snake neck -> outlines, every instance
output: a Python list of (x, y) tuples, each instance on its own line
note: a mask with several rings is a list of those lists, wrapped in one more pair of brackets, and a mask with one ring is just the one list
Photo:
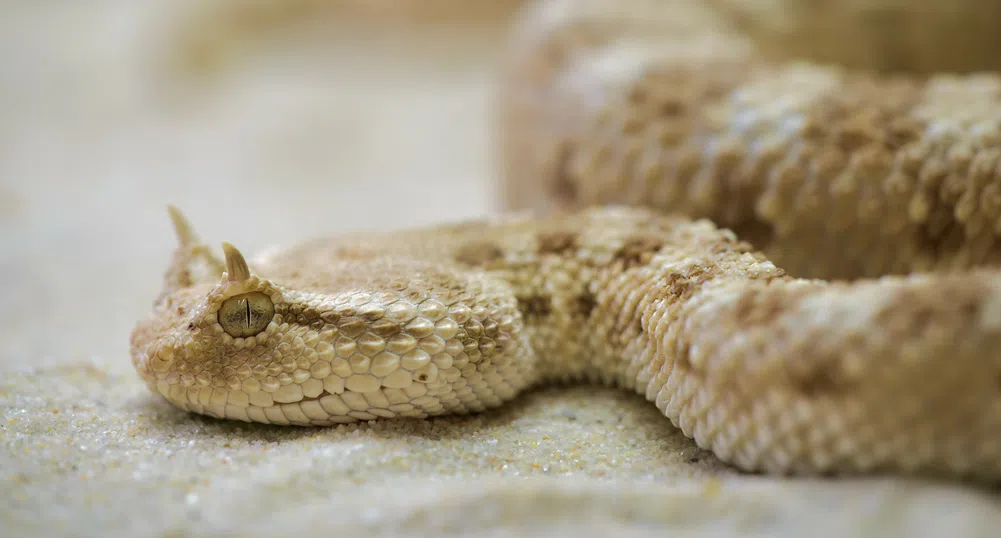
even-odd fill
[(644, 392), (652, 376), (670, 373), (676, 352), (661, 345), (666, 333), (678, 334), (684, 328), (683, 310), (705, 289), (750, 281), (786, 280), (784, 273), (744, 244), (729, 241), (727, 232), (719, 232), (718, 241), (713, 248), (696, 253), (671, 242), (670, 237), (634, 236), (623, 239), (611, 255), (598, 261), (588, 256), (570, 255), (542, 260), (529, 271), (505, 271), (503, 275), (510, 285), (524, 323), (524, 330), (536, 365), (537, 379), (541, 382), (589, 381)]

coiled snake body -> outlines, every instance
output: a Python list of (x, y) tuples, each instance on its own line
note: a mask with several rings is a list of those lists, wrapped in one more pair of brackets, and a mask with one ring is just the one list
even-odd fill
[(512, 36), (500, 99), (500, 139), (507, 205), (557, 211), (538, 217), (511, 215), (432, 228), (315, 239), (247, 260), (235, 247), (224, 243), (224, 260), (212, 255), (177, 209), (170, 210), (180, 242), (151, 317), (140, 322), (132, 334), (132, 361), (150, 389), (183, 409), (219, 417), (278, 424), (313, 425), (479, 411), (502, 404), (529, 386), (552, 380), (582, 380), (618, 385), (643, 394), (700, 446), (741, 469), (776, 473), (899, 472), (999, 480), (1001, 468), (1001, 277), (995, 268), (1001, 255), (1001, 80), (995, 75), (874, 75), (839, 67), (778, 62), (696, 6), (676, 0), (677, 12), (655, 2), (547, 1), (525, 11)]

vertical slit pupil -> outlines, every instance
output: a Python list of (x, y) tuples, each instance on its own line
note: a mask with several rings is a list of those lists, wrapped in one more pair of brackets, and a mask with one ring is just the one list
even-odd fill
[(252, 324), (251, 315), (251, 308), (250, 304), (249, 299), (243, 299), (246, 307), (246, 314), (247, 326), (248, 330), (250, 329)]

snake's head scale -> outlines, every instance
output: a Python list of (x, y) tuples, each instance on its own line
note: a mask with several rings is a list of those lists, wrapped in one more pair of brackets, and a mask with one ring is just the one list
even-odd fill
[[(258, 383), (250, 374), (251, 354), (264, 354), (268, 346), (256, 345), (274, 335), (281, 325), (281, 316), (276, 314), (277, 309), (285, 307), (282, 288), (253, 274), (243, 254), (232, 244), (222, 243), (224, 261), (220, 261), (197, 238), (188, 222), (175, 207), (168, 209), (180, 242), (166, 275), (165, 287), (156, 302), (151, 316), (137, 325), (131, 334), (131, 352), (133, 365), (149, 387), (183, 408), (223, 416), (219, 398), (225, 398), (229, 391), (242, 391), (244, 382)], [(191, 391), (195, 391), (194, 401), (206, 403), (193, 404)], [(209, 401), (214, 393), (213, 406)]]

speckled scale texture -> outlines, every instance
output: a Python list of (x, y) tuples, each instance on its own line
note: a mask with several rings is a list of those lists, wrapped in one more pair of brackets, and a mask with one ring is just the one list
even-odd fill
[[(643, 394), (699, 445), (742, 469), (786, 473), (893, 471), (1001, 479), (1001, 356), (991, 352), (1001, 343), (1001, 281), (993, 272), (951, 277), (892, 277), (849, 285), (791, 278), (731, 232), (706, 221), (666, 216), (638, 208), (608, 207), (539, 219), (515, 216), (393, 233), (369, 233), (317, 239), (254, 257), (245, 276), (230, 258), (221, 277), (185, 269), (206, 247), (190, 241), (179, 248), (151, 318), (138, 324), (132, 336), (132, 362), (151, 390), (181, 408), (218, 417), (278, 424), (313, 425), (479, 411), (501, 405), (541, 381), (586, 380), (620, 386)], [(231, 338), (217, 316), (221, 304), (250, 293), (263, 293), (274, 303), (274, 317), (258, 335)]]
[[(566, 209), (605, 203), (639, 204), (711, 219), (762, 249), (778, 265), (796, 276), (841, 279), (998, 265), (1001, 260), (1001, 80), (995, 72), (960, 74), (913, 74), (954, 60), (955, 69), (993, 69), (1001, 56), (984, 49), (979, 57), (962, 53), (1000, 35), (1001, 19), (991, 17), (1001, 6), (995, 1), (947, 9), (946, 2), (926, 2), (916, 6), (873, 1), (813, 6), (792, 0), (740, 6), (731, 2), (555, 0), (525, 11), (511, 37), (500, 91), (499, 129), (505, 203), (510, 208)], [(875, 32), (876, 21), (890, 29), (909, 28), (897, 37), (939, 44), (937, 56), (919, 67), (913, 57), (873, 57), (869, 68), (886, 68), (887, 72), (850, 69), (840, 63), (779, 62), (761, 36), (780, 34), (784, 48), (856, 65), (862, 60), (854, 48), (866, 32), (892, 40), (891, 34)], [(834, 40), (807, 40), (806, 32), (819, 23), (842, 24), (841, 49)], [(984, 18), (945, 39), (942, 27), (959, 14), (981, 12)], [(804, 47), (790, 48), (796, 35)]]
[[(993, 481), (1001, 480), (1001, 274), (992, 268), (1001, 259), (1001, 79), (996, 75), (921, 75), (956, 56), (958, 69), (993, 66), (996, 56), (967, 54), (992, 26), (990, 16), (961, 34), (915, 30), (908, 38), (922, 43), (949, 35), (935, 57), (874, 56), (871, 73), (830, 64), (785, 62), (774, 54), (819, 27), (814, 55), (859, 67), (851, 21), (875, 21), (900, 28), (919, 20), (889, 1), (824, 4), (825, 17), (796, 0), (751, 4), (678, 0), (549, 0), (526, 8), (511, 35), (499, 96), (499, 137), (507, 206), (548, 210), (543, 218), (511, 215), (416, 230), (320, 238), (263, 253), (247, 262), (235, 247), (224, 245), (225, 263), (195, 238), (185, 220), (174, 215), (180, 243), (150, 318), (137, 324), (131, 339), (133, 365), (151, 390), (183, 409), (219, 417), (277, 424), (314, 425), (475, 412), (502, 405), (535, 384), (557, 381), (604, 383), (639, 392), (696, 443), (739, 469), (784, 474), (897, 472)], [(668, 212), (618, 206), (586, 209), (582, 206), (616, 203), (646, 205)], [(846, 39), (828, 39), (829, 25), (842, 24)], [(859, 36), (886, 35), (860, 25)]]

